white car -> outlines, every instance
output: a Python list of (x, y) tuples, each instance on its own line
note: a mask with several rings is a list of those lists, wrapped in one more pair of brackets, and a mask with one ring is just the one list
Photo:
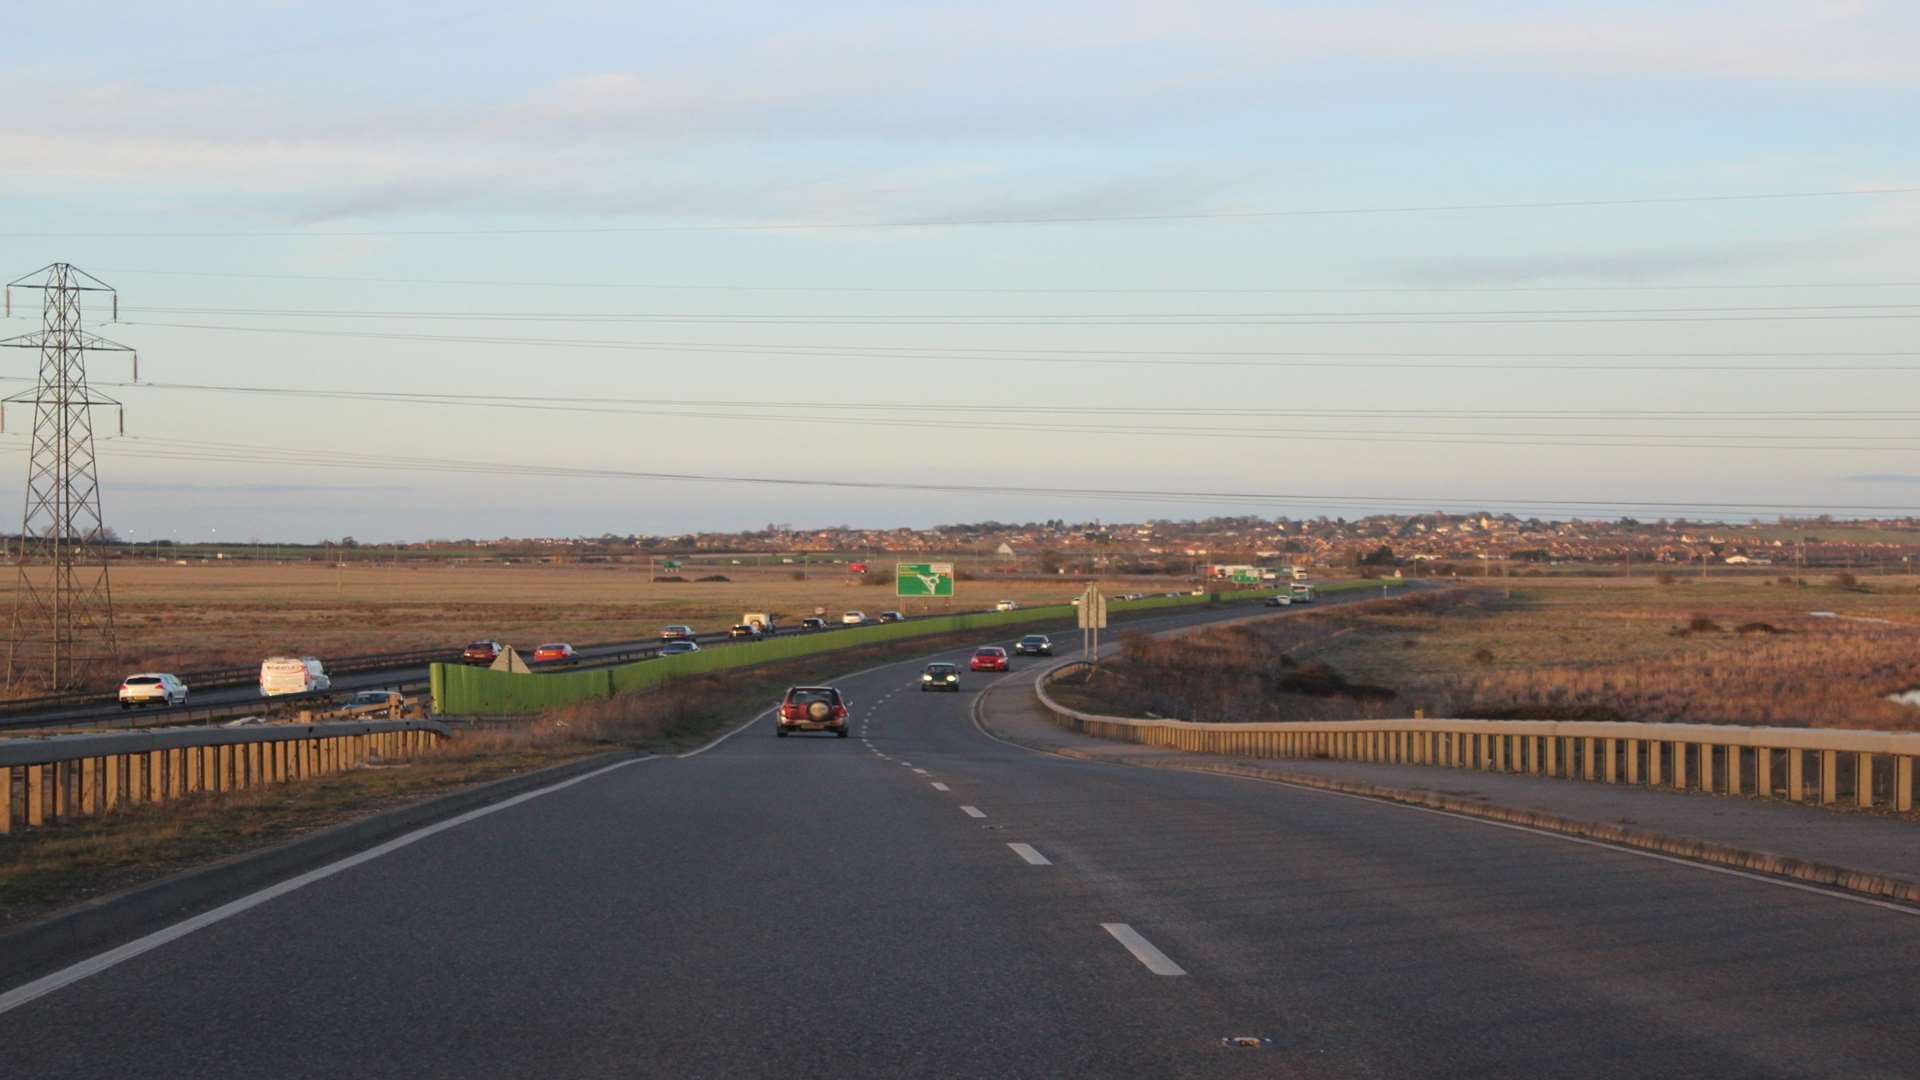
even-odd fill
[(1001, 600), (996, 605), (996, 611), (1005, 612), (1018, 610), (1019, 606), (1018, 602), (1013, 600)]
[(188, 696), (188, 687), (175, 675), (168, 673), (138, 673), (127, 677), (119, 687), (118, 696), (120, 706), (124, 709), (147, 705), (173, 706), (185, 704)]
[(867, 617), (863, 612), (857, 611), (847, 611), (842, 615), (841, 620), (842, 624), (847, 625), (859, 625), (863, 624), (867, 621)]

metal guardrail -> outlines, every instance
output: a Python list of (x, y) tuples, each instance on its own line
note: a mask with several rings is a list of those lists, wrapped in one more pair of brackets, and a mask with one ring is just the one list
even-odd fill
[(1195, 752), (1271, 758), (1316, 758), (1516, 773), (1828, 804), (1849, 800), (1857, 807), (1912, 811), (1915, 797), (1915, 760), (1920, 757), (1920, 733), (1656, 723), (1412, 719), (1238, 724), (1126, 718), (1085, 713), (1062, 706), (1047, 691), (1047, 685), (1069, 671), (1090, 667), (1084, 660), (1050, 668), (1035, 684), (1040, 703), (1062, 727), (1098, 737)]
[(235, 728), (188, 728), (135, 732), (68, 735), (0, 743), (0, 834), (71, 818), (104, 814), (122, 807), (164, 802), (201, 792), (222, 792), (325, 775), (375, 760), (392, 760), (424, 751), (449, 735), (448, 728), (434, 720), (351, 721)]

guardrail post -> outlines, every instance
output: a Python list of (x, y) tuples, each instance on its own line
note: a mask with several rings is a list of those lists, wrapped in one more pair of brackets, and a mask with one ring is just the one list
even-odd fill
[(1801, 748), (1786, 748), (1788, 796), (1794, 802), (1805, 801), (1804, 767), (1804, 757)]
[(1687, 746), (1685, 742), (1676, 740), (1671, 743), (1672, 762), (1671, 773), (1671, 784), (1677, 790), (1684, 790), (1687, 786), (1687, 767), (1688, 761)]
[(1700, 790), (1711, 795), (1716, 791), (1714, 758), (1715, 747), (1710, 743), (1700, 744), (1697, 750), (1699, 781)]
[(1663, 743), (1658, 740), (1647, 740), (1647, 767), (1648, 773), (1647, 782), (1650, 787), (1659, 787), (1662, 783), (1662, 765), (1665, 748)]
[(104, 793), (104, 808), (110, 811), (116, 808), (121, 798), (120, 793), (126, 769), (126, 755), (108, 755), (105, 759), (106, 775)]
[(45, 820), (45, 772), (50, 766), (35, 764), (26, 767), (25, 787), (26, 803), (25, 823), (30, 827), (37, 827), (43, 825)]
[(186, 755), (182, 749), (174, 748), (166, 751), (165, 764), (165, 776), (164, 799), (178, 799), (182, 793)]
[(1611, 738), (1602, 739), (1603, 769), (1604, 782), (1611, 784), (1616, 783), (1618, 770), (1617, 759), (1617, 748), (1618, 740)]
[(1741, 795), (1744, 782), (1742, 754), (1739, 745), (1728, 745), (1725, 749), (1726, 790), (1729, 795)]
[(1820, 753), (1820, 801), (1824, 804), (1830, 804), (1837, 801), (1837, 752), (1823, 749)]
[(1755, 771), (1755, 793), (1764, 798), (1772, 798), (1775, 793), (1773, 783), (1773, 747), (1756, 747), (1754, 751)]
[(1855, 774), (1856, 806), (1860, 808), (1869, 808), (1873, 805), (1874, 783), (1873, 755), (1869, 752), (1856, 752)]
[(1589, 781), (1595, 780), (1597, 771), (1596, 748), (1596, 740), (1592, 737), (1584, 737), (1581, 742), (1582, 764), (1582, 779)]
[(1641, 748), (1639, 739), (1627, 739), (1626, 744), (1626, 783), (1631, 784), (1639, 784), (1641, 772), (1640, 757)]
[(9, 766), (0, 766), (0, 836), (12, 832), (14, 792), (13, 768)]
[(1913, 806), (1913, 771), (1914, 758), (1905, 755), (1894, 758), (1894, 809), (1901, 812), (1911, 811)]

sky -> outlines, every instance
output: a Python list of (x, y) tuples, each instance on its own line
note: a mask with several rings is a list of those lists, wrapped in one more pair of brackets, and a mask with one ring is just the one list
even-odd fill
[[(1010, 520), (1324, 514), (1493, 508), (1552, 516), (1920, 513), (1920, 405), (1920, 82), (1920, 6), (1894, 2), (1348, 2), (491, 4), (241, 3), (78, 3), (10, 12), (0, 128), (0, 276), (68, 261), (115, 287), (120, 312), (89, 296), (89, 328), (139, 351), (88, 358), (95, 387), (126, 404), (96, 419), (105, 519), (133, 539), (374, 540)], [(31, 412), (13, 403), (0, 438), (0, 506), (20, 504)], [(37, 330), (39, 293), (15, 288), (0, 337)], [(31, 393), (34, 354), (0, 352), (0, 390)]]

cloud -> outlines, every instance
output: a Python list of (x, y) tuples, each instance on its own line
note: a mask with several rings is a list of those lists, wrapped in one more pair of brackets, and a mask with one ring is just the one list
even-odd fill
[(1648, 282), (1687, 275), (1714, 276), (1828, 257), (1850, 257), (1912, 243), (1913, 230), (1849, 229), (1814, 237), (1802, 236), (1764, 242), (1705, 244), (1696, 246), (1608, 252), (1552, 252), (1481, 256), (1454, 255), (1399, 263), (1388, 270), (1388, 277), (1410, 284), (1428, 286), (1500, 286), (1569, 281)]
[(348, 493), (363, 494), (381, 493), (386, 494), (411, 492), (416, 489), (405, 485), (343, 485), (280, 483), (214, 484), (175, 482), (116, 481), (107, 486), (114, 492), (151, 493), (264, 494)]
[(1920, 474), (1857, 474), (1840, 477), (1841, 482), (1902, 485), (1920, 485)]

